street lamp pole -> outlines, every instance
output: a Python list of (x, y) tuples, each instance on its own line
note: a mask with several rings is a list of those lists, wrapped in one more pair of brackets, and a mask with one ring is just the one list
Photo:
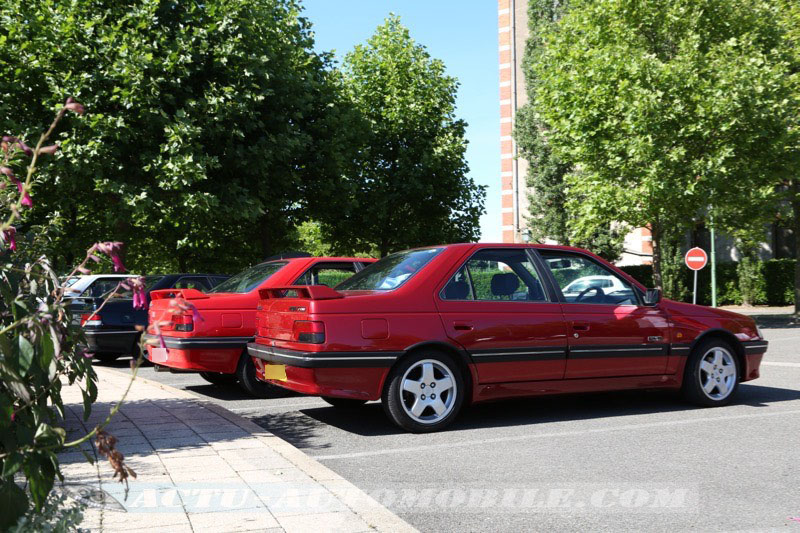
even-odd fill
[(711, 273), (711, 303), (712, 307), (717, 307), (716, 279), (716, 268), (715, 245), (715, 232), (713, 218), (713, 214), (709, 214), (710, 226), (710, 251)]

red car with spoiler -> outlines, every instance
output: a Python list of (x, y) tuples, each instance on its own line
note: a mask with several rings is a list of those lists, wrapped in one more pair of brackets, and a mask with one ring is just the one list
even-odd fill
[[(326, 285), (334, 285), (358, 272), (376, 260), (367, 258), (325, 257), (292, 257), (260, 263), (234, 276), (205, 292), (194, 289), (172, 289), (158, 290), (150, 292), (149, 325), (145, 338), (147, 345), (147, 359), (155, 364), (173, 371), (195, 371), (212, 384), (220, 384), (238, 381), (241, 387), (252, 395), (260, 397), (268, 396), (272, 387), (262, 381), (256, 380), (253, 362), (246, 352), (247, 343), (252, 340), (256, 329), (256, 312), (260, 297), (258, 290), (277, 285), (318, 285), (317, 289), (324, 289)], [(176, 308), (177, 301), (185, 302), (186, 309)], [(161, 337), (155, 327), (156, 323), (162, 324), (159, 328)], [(173, 300), (177, 295), (182, 300)]]
[(740, 382), (757, 378), (767, 344), (751, 318), (731, 312), (662, 299), (659, 290), (648, 289), (611, 264), (584, 250), (561, 246), (480, 243), (421, 248), (390, 255), (369, 266), (334, 288), (275, 286), (262, 291), (256, 339), (247, 345), (259, 378), (294, 391), (319, 396), (335, 406), (353, 406), (380, 399), (388, 416), (400, 427), (417, 432), (435, 431), (451, 423), (464, 404), (518, 397), (551, 394), (645, 388), (680, 389), (688, 400), (703, 406), (720, 406), (732, 401)]

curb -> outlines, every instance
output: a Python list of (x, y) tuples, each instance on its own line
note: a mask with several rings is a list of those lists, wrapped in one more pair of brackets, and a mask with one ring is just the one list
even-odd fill
[[(307, 455), (291, 444), (251, 421), (197, 395), (141, 376), (137, 374), (136, 380), (161, 389), (177, 396), (197, 402), (207, 409), (224, 418), (263, 442), (328, 490), (353, 512), (358, 515), (371, 527), (379, 531), (419, 533), (417, 529), (404, 521), (366, 493), (324, 465)], [(94, 367), (98, 377), (103, 373), (108, 372), (118, 375), (129, 376), (117, 370), (104, 367)]]

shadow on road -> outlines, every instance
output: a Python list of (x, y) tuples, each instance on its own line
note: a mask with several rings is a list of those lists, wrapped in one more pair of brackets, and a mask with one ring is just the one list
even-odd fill
[[(448, 430), (452, 431), (519, 426), (545, 423), (621, 417), (683, 411), (694, 411), (702, 408), (686, 403), (676, 393), (667, 391), (620, 391), (603, 393), (544, 397), (501, 401), (476, 405), (464, 410), (457, 420)], [(323, 408), (302, 409), (302, 414), (319, 422), (363, 436), (381, 436), (405, 433), (389, 422), (379, 403), (371, 403), (355, 411), (349, 411), (332, 408)], [(734, 405), (767, 406), (779, 402), (800, 400), (800, 390), (742, 384)], [(273, 428), (269, 419), (261, 425), (301, 448), (303, 443), (294, 442), (291, 429)]]

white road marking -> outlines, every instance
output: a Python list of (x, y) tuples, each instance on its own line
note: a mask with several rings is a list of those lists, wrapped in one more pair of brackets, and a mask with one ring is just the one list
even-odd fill
[(800, 368), (800, 363), (778, 362), (773, 362), (769, 361), (765, 362), (762, 361), (762, 365), (774, 366), (789, 367), (793, 367)]
[(451, 441), (444, 443), (409, 447), (330, 455), (317, 455), (311, 456), (317, 460), (324, 460), (345, 459), (362, 457), (415, 452), (423, 450), (450, 449), (460, 447), (529, 440), (553, 437), (568, 437), (631, 430), (636, 430), (722, 421), (730, 421), (800, 414), (800, 409), (761, 413), (688, 419), (640, 424), (631, 424), (609, 427), (569, 431), (542, 433), (457, 442)]

